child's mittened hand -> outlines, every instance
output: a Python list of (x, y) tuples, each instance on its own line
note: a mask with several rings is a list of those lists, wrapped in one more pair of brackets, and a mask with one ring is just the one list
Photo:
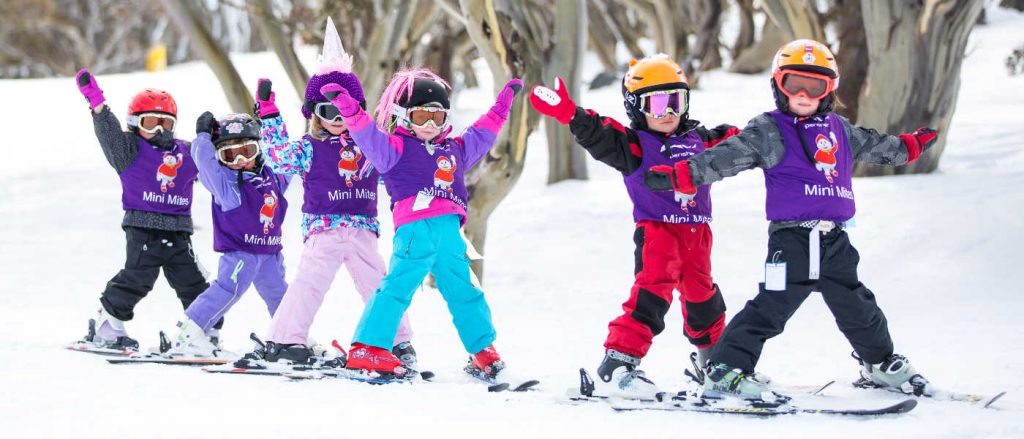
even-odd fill
[(320, 89), (321, 94), (333, 103), (338, 109), (343, 117), (354, 116), (361, 108), (359, 102), (350, 95), (346, 89), (338, 84), (332, 83), (322, 86)]
[(206, 133), (212, 136), (219, 126), (212, 112), (206, 111), (197, 119), (196, 128), (196, 134)]
[(937, 131), (927, 127), (921, 127), (912, 133), (906, 134), (901, 134), (898, 136), (906, 146), (909, 156), (908, 163), (917, 159), (923, 153), (933, 146), (937, 139)]
[(674, 166), (662, 165), (652, 166), (644, 175), (644, 183), (646, 187), (654, 191), (662, 191), (673, 190), (684, 194), (691, 195), (696, 194), (696, 188), (693, 184), (689, 169), (688, 162), (684, 160), (676, 163)]
[(523, 87), (523, 82), (517, 78), (513, 78), (507, 82), (503, 88), (498, 94), (495, 103), (491, 109), (492, 112), (502, 117), (507, 117), (508, 114), (515, 96)]
[(272, 82), (268, 79), (262, 78), (258, 80), (258, 88), (256, 96), (256, 102), (255, 111), (260, 118), (271, 118), (279, 115), (279, 111), (275, 103), (275, 94), (272, 90)]
[(539, 112), (547, 116), (554, 118), (563, 124), (567, 124), (571, 121), (575, 114), (576, 108), (575, 104), (568, 95), (561, 77), (555, 77), (555, 89), (548, 88), (544, 86), (536, 86), (532, 89), (529, 97), (531, 105)]
[(88, 69), (81, 69), (76, 75), (76, 81), (81, 94), (84, 96), (89, 103), (90, 108), (95, 108), (105, 102), (105, 98), (94, 77), (89, 71)]

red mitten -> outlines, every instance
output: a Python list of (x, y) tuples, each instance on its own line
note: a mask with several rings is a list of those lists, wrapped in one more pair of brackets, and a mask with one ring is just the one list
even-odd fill
[(547, 116), (554, 118), (563, 124), (568, 124), (575, 115), (576, 105), (568, 95), (561, 77), (555, 77), (555, 89), (548, 88), (544, 86), (534, 86), (529, 97), (532, 106), (539, 112)]
[(644, 180), (645, 186), (654, 191), (660, 191), (671, 190), (688, 195), (696, 194), (697, 190), (693, 183), (687, 160), (677, 162), (674, 166), (662, 165), (653, 166), (645, 173)]
[(922, 127), (911, 133), (898, 135), (905, 145), (907, 149), (909, 157), (907, 163), (914, 161), (935, 144), (937, 137), (937, 132), (930, 128)]

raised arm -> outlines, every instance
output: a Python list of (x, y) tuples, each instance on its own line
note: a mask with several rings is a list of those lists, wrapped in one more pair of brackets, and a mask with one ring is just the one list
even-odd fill
[(401, 137), (387, 132), (379, 128), (361, 107), (356, 99), (352, 98), (344, 87), (333, 83), (322, 86), (320, 91), (326, 97), (337, 107), (345, 122), (353, 139), (376, 169), (382, 173), (386, 172), (397, 164), (402, 155), (404, 144)]
[(498, 134), (506, 121), (515, 96), (523, 87), (523, 82), (516, 77), (507, 82), (498, 94), (495, 102), (488, 112), (483, 115), (459, 137), (459, 143), (463, 146), (467, 162), (465, 166), (470, 167), (482, 159), (494, 144)]
[(123, 131), (119, 121), (105, 104), (105, 98), (95, 79), (86, 68), (77, 72), (76, 81), (80, 92), (89, 104), (92, 114), (95, 133), (107, 161), (119, 174), (129, 167), (135, 159), (137, 152), (137, 145), (131, 141), (132, 134)]
[(921, 128), (913, 133), (896, 136), (880, 133), (873, 129), (857, 127), (851, 124), (846, 118), (840, 117), (847, 135), (854, 161), (859, 162), (891, 166), (897, 166), (912, 162), (935, 143), (937, 132), (928, 128)]
[(219, 205), (222, 211), (229, 211), (241, 206), (241, 196), (237, 182), (237, 174), (220, 164), (216, 157), (215, 148), (212, 141), (212, 131), (217, 128), (217, 123), (212, 113), (205, 112), (198, 118), (196, 128), (197, 136), (191, 145), (191, 151), (192, 157), (199, 171), (198, 175), (201, 183), (210, 191), (214, 198), (214, 202)]
[(627, 175), (636, 171), (642, 163), (642, 153), (636, 133), (612, 118), (604, 117), (591, 110), (586, 110), (576, 105), (569, 96), (561, 77), (555, 77), (554, 89), (542, 86), (535, 86), (532, 90), (529, 98), (532, 106), (539, 112), (563, 124), (568, 125), (576, 140), (592, 157)]

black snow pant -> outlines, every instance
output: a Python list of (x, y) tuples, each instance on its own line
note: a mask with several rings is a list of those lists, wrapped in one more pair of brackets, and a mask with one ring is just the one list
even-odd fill
[[(133, 319), (135, 306), (152, 290), (161, 268), (169, 284), (175, 291), (184, 308), (188, 307), (195, 299), (209, 287), (192, 248), (190, 234), (183, 232), (176, 232), (124, 226), (127, 240), (125, 267), (108, 282), (100, 300), (107, 312), (117, 319), (127, 321)], [(223, 319), (214, 326), (218, 329), (223, 326)]]
[(847, 233), (838, 227), (827, 233), (820, 232), (820, 279), (809, 279), (809, 246), (811, 230), (803, 227), (793, 227), (775, 231), (769, 238), (767, 262), (786, 262), (786, 291), (768, 291), (761, 282), (759, 294), (752, 300), (728, 323), (711, 356), (711, 363), (723, 363), (750, 373), (754, 371), (764, 344), (767, 340), (783, 332), (786, 323), (812, 291), (820, 291), (838, 326), (860, 358), (873, 364), (881, 362), (893, 352), (893, 345), (887, 326), (887, 320), (877, 305), (873, 293), (858, 280), (857, 271), (860, 256), (850, 242)]

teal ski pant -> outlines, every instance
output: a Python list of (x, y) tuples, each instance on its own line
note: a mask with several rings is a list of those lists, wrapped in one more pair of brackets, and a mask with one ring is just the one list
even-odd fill
[(489, 307), (482, 291), (472, 280), (469, 260), (466, 254), (467, 247), (460, 233), (460, 218), (456, 215), (444, 215), (415, 221), (400, 226), (396, 231), (389, 269), (380, 286), (368, 301), (356, 330), (353, 342), (390, 350), (402, 316), (410, 305), (412, 297), (421, 284), (428, 272), (434, 275), (438, 289), (446, 302), (459, 336), (467, 353), (474, 354), (490, 346), (496, 337)]

